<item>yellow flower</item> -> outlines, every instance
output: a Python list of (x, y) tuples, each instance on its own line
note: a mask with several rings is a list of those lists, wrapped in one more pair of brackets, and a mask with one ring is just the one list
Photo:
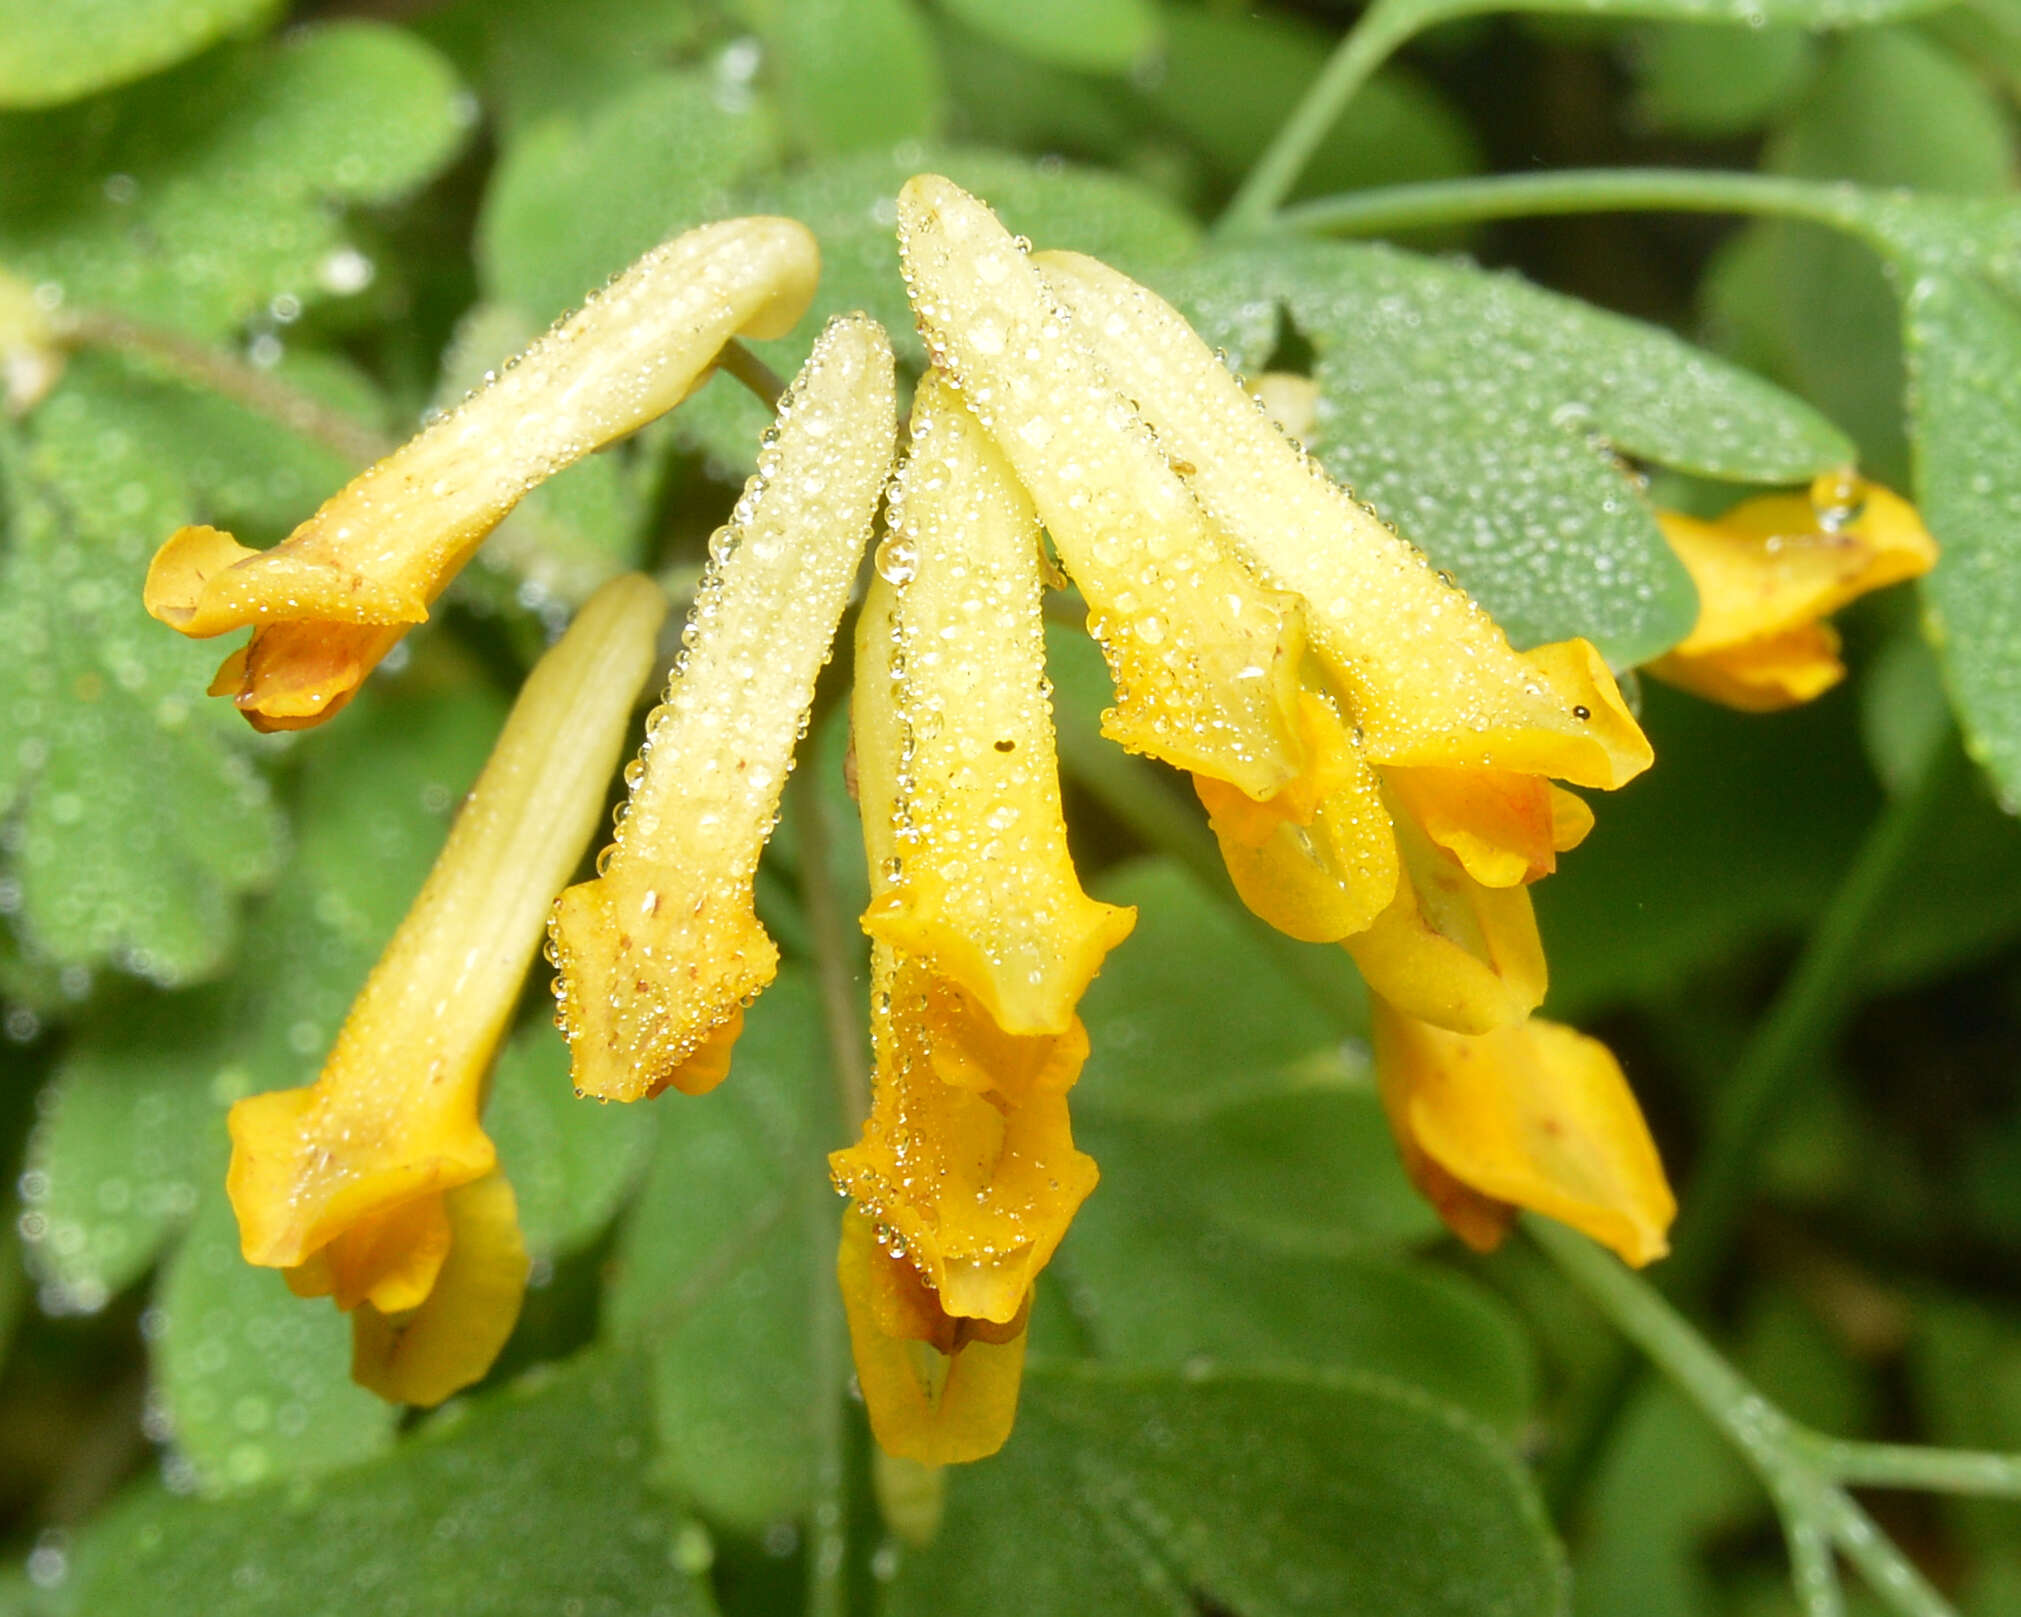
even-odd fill
[(875, 1103), (860, 1143), (830, 1158), (836, 1182), (867, 1216), (847, 1219), (840, 1263), (861, 1382), (879, 1440), (891, 1453), (939, 1464), (993, 1452), (1010, 1430), (1032, 1287), (1097, 1178), (1094, 1162), (1073, 1146), (1066, 1096), (1089, 1050), (1075, 1005), (1105, 956), (1131, 929), (1135, 913), (1088, 899), (1067, 853), (1044, 668), (1038, 517), (987, 436), (940, 375), (928, 373), (914, 401), (910, 451), (895, 487), (875, 581), (859, 622), (853, 715), (858, 788), (873, 895), (863, 923), (871, 938)]
[(1647, 767), (1653, 755), (1598, 654), (1583, 640), (1517, 653), (1488, 616), (1289, 442), (1172, 308), (1108, 267), (1070, 253), (1027, 256), (983, 205), (942, 178), (919, 176), (900, 194), (900, 241), (909, 284), (928, 344), (1013, 466), (1088, 603), (1118, 688), (1109, 734), (1192, 774), (1238, 891), (1257, 914), (1295, 938), (1346, 942), (1374, 986), (1423, 1018), (1472, 1034), (1519, 1020), (1540, 1002), (1546, 974), (1524, 883), (1546, 873), (1589, 823), (1583, 807), (1545, 778), (1611, 790)]
[(1912, 505), (1882, 487), (1842, 472), (1819, 477), (1807, 495), (1781, 494), (1751, 498), (1710, 522), (1667, 511), (1657, 513), (1664, 537), (1693, 578), (1701, 606), (1691, 635), (1647, 670), (1668, 683), (1735, 708), (1762, 712), (1808, 702), (1844, 677), (1836, 632), (1822, 619), (1864, 593), (1929, 572), (1938, 552)]
[(779, 425), (729, 523), (711, 540), (711, 559), (663, 705), (650, 717), (642, 759), (626, 771), (632, 790), (596, 879), (568, 888), (557, 902), (552, 925), (559, 1024), (570, 1042), (577, 1091), (607, 1099), (634, 1100), (672, 1087), (699, 1094), (723, 1079), (746, 1005), (776, 973), (777, 949), (754, 914), (753, 881), (810, 704), (862, 555), (893, 456), (896, 427), (892, 354), (883, 330), (864, 316), (832, 322), (780, 408)]
[(1580, 1229), (1638, 1267), (1663, 1256), (1676, 1206), (1645, 1123), (1615, 1059), (1603, 1043), (1538, 1017), (1474, 1037), (1456, 1034), (1418, 1020), (1377, 997), (1372, 1000), (1378, 1086), (1408, 1174), (1451, 1229), (1477, 1251), (1497, 1246), (1519, 1206), (1531, 1209)]
[(333, 715), (409, 627), (428, 620), (428, 607), (527, 490), (584, 455), (658, 417), (694, 389), (726, 341), (738, 334), (782, 336), (806, 310), (818, 273), (818, 252), (810, 232), (791, 220), (731, 220), (690, 232), (654, 249), (452, 412), (348, 484), (278, 546), (259, 553), (210, 526), (185, 527), (163, 544), (150, 569), (143, 598), (150, 614), (186, 635), (203, 639), (251, 626), (253, 638), (224, 662), (210, 692), (230, 695), (256, 729), (307, 728)]
[(666, 599), (649, 580), (632, 575), (603, 586), (529, 677), (415, 904), (379, 960), (314, 1085), (248, 1097), (231, 1108), (229, 1189), (248, 1262), (283, 1269), (299, 1295), (330, 1295), (354, 1317), (354, 1377), (389, 1399), (430, 1405), (482, 1376), (513, 1328), (527, 1267), (510, 1190), (479, 1120), (488, 1068), (516, 1004), (550, 904), (592, 835), (637, 694), (652, 667)]

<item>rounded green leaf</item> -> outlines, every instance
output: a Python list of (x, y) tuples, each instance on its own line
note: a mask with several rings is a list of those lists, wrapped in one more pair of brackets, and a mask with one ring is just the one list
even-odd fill
[(276, 0), (74, 0), (62, 5), (43, 0), (0, 0), (0, 106), (27, 107), (58, 104), (157, 70), (197, 52), (227, 34), (259, 25), (279, 7)]
[(947, 10), (980, 33), (1021, 54), (1069, 68), (1100, 73), (1125, 71), (1157, 43), (1160, 29), (1159, 13), (1150, 0), (941, 0)]

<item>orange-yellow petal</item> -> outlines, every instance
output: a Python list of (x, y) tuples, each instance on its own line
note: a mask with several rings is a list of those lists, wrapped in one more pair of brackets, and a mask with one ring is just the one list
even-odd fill
[(1434, 768), (1387, 768), (1382, 777), (1392, 796), (1434, 843), (1451, 853), (1474, 880), (1487, 887), (1511, 887), (1538, 879), (1555, 869), (1556, 857), (1553, 788), (1539, 776), (1487, 769), (1467, 770)]
[(1594, 787), (1615, 788), (1649, 765), (1648, 747), (1599, 660), (1517, 654), (1488, 615), (1291, 443), (1173, 308), (1115, 270), (1076, 253), (1043, 253), (1037, 260), (1047, 283), (1072, 313), (1072, 328), (1114, 384), (1142, 413), (1218, 530), (1265, 582), (1296, 594), (1307, 602), (1307, 634), (1362, 732), (1364, 754), (1375, 764), (1493, 767), (1545, 774)]
[(442, 1199), (449, 1235), (447, 1258), (425, 1299), (406, 1311), (386, 1310), (373, 1301), (362, 1302), (353, 1314), (353, 1379), (388, 1401), (429, 1407), (483, 1378), (512, 1333), (523, 1299), (529, 1264), (510, 1183), (500, 1172), (449, 1191)]
[(995, 1454), (1007, 1438), (1014, 1422), (1026, 1344), (1027, 1295), (1008, 1326), (997, 1328), (945, 1315), (908, 1263), (877, 1244), (872, 1221), (853, 1212), (844, 1216), (837, 1266), (858, 1378), (874, 1437), (884, 1452), (927, 1465), (961, 1464)]
[(1471, 1038), (1422, 1023), (1378, 998), (1373, 1009), (1378, 1082), (1407, 1163), (1436, 1170), (1421, 1186), (1464, 1240), (1490, 1246), (1507, 1220), (1495, 1204), (1528, 1208), (1576, 1227), (1639, 1267), (1664, 1255), (1676, 1207), (1649, 1132), (1617, 1062), (1603, 1043), (1558, 1024), (1536, 1019)]
[(853, 721), (858, 744), (858, 795), (866, 818), (879, 821), (866, 930), (963, 987), (1007, 1033), (1061, 1035), (1105, 955), (1131, 930), (1135, 911), (1096, 902), (1083, 892), (1068, 853), (1045, 668), (1039, 520), (993, 444), (942, 377), (930, 372), (915, 395), (909, 454), (892, 491), (887, 536), (861, 622)]
[(738, 334), (780, 336), (804, 313), (818, 275), (818, 249), (805, 227), (785, 219), (743, 219), (702, 227), (652, 250), (453, 411), (345, 486), (277, 547), (254, 553), (212, 528), (183, 528), (163, 546), (150, 570), (143, 595), (148, 612), (186, 635), (204, 638), (251, 626), (255, 631), (249, 657), (229, 659), (220, 680), (237, 673), (235, 701), (259, 728), (297, 728), (332, 715), (407, 627), (427, 620), (429, 605), (527, 490), (592, 450), (623, 436), (677, 404), (706, 373), (725, 341)]
[(491, 1172), (496, 1155), (478, 1120), (485, 1074), (515, 1007), (553, 894), (576, 864), (599, 815), (636, 695), (652, 665), (667, 600), (650, 580), (631, 575), (600, 589), (530, 676), (425, 885), (357, 1000), (315, 1085), (241, 1099), (227, 1119), (234, 1147), (227, 1182), (248, 1261), (292, 1270), (349, 1236), (304, 1283), (325, 1277), (342, 1298), (372, 1295), (398, 1300), (425, 1290), (431, 1261), (413, 1246), (435, 1244), (440, 1223), (421, 1205)]
[(899, 198), (899, 246), (917, 317), (934, 360), (990, 432), (1035, 505), (1063, 561), (1091, 608), (1089, 624), (1111, 666), (1118, 701), (1103, 723), (1111, 739), (1187, 771), (1220, 779), (1259, 802), (1276, 794), (1305, 771), (1296, 709), (1305, 634), (1298, 600), (1258, 583), (1224, 548), (1144, 424), (1097, 371), (1026, 255), (986, 206), (939, 175), (909, 180)]
[(1840, 639), (1832, 625), (1820, 621), (1724, 647), (1689, 654), (1676, 649), (1647, 665), (1647, 672), (1673, 686), (1740, 711), (1753, 712), (1779, 711), (1815, 699), (1844, 679), (1846, 668), (1840, 656)]
[(636, 1100), (680, 1082), (696, 1090), (721, 1077), (737, 1012), (775, 975), (778, 950), (754, 914), (753, 884), (820, 670), (828, 656), (890, 467), (896, 429), (892, 356), (883, 330), (865, 316), (831, 322), (780, 409), (780, 424), (730, 523), (712, 541), (712, 556), (664, 703), (649, 721), (641, 764), (627, 771), (632, 791), (597, 877), (563, 892), (552, 919), (559, 1024), (571, 1043), (575, 1088), (605, 1099)]
[(1395, 824), (1403, 868), (1395, 901), (1367, 930), (1343, 941), (1371, 989), (1417, 1018), (1457, 1032), (1476, 1034), (1520, 1022), (1541, 1003), (1547, 984), (1547, 967), (1528, 890), (1521, 885), (1499, 888), (1482, 885), (1451, 855), (1436, 846), (1407, 814), (1397, 813)]
[[(966, 1040), (975, 1024), (974, 1014), (950, 1013), (949, 997), (961, 993), (916, 962), (899, 960), (885, 944), (873, 945), (873, 1038), (877, 1060), (874, 1106), (860, 1142), (830, 1156), (835, 1183), (882, 1227), (934, 1288), (946, 1313), (1002, 1323), (1012, 1319), (1098, 1177), (1095, 1163), (1073, 1146), (1058, 1038), (1001, 1039), (1022, 1047), (1009, 1072), (989, 1072), (985, 1085), (947, 1082), (934, 1055), (947, 1038)], [(1084, 1035), (1067, 1048), (1085, 1051)]]

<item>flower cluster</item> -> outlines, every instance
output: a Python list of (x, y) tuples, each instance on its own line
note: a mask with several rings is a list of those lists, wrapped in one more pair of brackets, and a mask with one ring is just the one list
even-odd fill
[[(358, 1378), (393, 1398), (430, 1403), (482, 1375), (512, 1326), (526, 1269), (509, 1191), (479, 1122), (486, 1069), (551, 905), (549, 956), (578, 1092), (612, 1100), (706, 1091), (727, 1077), (746, 1008), (778, 967), (752, 888), (798, 741), (886, 498), (884, 531), (855, 625), (853, 764), (868, 859), (874, 1099), (859, 1140), (830, 1159), (847, 1198), (838, 1263), (860, 1383), (881, 1445), (930, 1465), (993, 1453), (1011, 1428), (1035, 1283), (1098, 1175), (1072, 1138), (1067, 1099), (1090, 1049), (1077, 1002), (1135, 916), (1085, 894), (1068, 854), (1044, 660), (1043, 593), (1067, 575), (1116, 684), (1105, 733), (1190, 777), (1242, 902), (1293, 939), (1347, 948), (1374, 992), (1377, 1080), (1408, 1173), (1459, 1237), (1488, 1248), (1525, 1206), (1578, 1227), (1637, 1264), (1661, 1256), (1674, 1205), (1639, 1109), (1604, 1045), (1537, 1017), (1547, 973), (1528, 890), (1594, 823), (1576, 788), (1613, 790), (1650, 766), (1653, 753), (1597, 651), (1579, 640), (1518, 652), (1477, 604), (1310, 460), (1164, 301), (1094, 259), (1031, 251), (958, 186), (922, 175), (898, 199), (902, 271), (928, 354), (899, 461), (894, 364), (884, 332), (862, 315), (831, 322), (793, 388), (711, 560), (597, 875), (556, 895), (583, 853), (665, 602), (643, 579), (608, 585), (535, 672), (431, 879), (311, 1088), (255, 1097), (234, 1109), (231, 1187), (248, 1257), (354, 1312)], [(736, 332), (777, 333), (805, 310), (816, 275), (812, 238), (787, 220), (741, 220), (690, 233), (656, 250), (482, 392), (340, 493), (280, 547), (258, 554), (207, 528), (174, 535), (149, 574), (149, 610), (189, 635), (255, 628), (218, 682), (263, 729), (328, 718), (527, 487), (686, 396)], [(1882, 490), (1860, 489), (1863, 510), (1795, 532), (1790, 500), (1753, 502), (1716, 526), (1664, 519), (1706, 599), (1699, 629), (1657, 671), (1699, 690), (1811, 695), (1834, 648), (1816, 616), (1928, 559), (1911, 511)]]

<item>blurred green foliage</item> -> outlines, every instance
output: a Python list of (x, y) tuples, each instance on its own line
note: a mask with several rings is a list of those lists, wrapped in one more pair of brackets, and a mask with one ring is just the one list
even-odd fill
[[(0, 0), (0, 271), (62, 335), (61, 375), (0, 422), (0, 1136), (16, 1181), (0, 1291), (0, 1613), (761, 1613), (798, 1609), (812, 1531), (847, 1530), (842, 1580), (861, 1610), (1718, 1616), (1790, 1610), (1767, 1502), (1687, 1403), (1644, 1381), (1606, 1406), (1605, 1327), (1530, 1250), (1464, 1258), (1404, 1183), (1347, 1008), (1149, 827), (1191, 811), (1167, 781), (1069, 766), (1069, 808), (1091, 886), (1140, 910), (1139, 931), (1090, 991), (1076, 1134), (1105, 1175), (1038, 1294), (1023, 1416), (1005, 1453), (952, 1479), (939, 1538), (909, 1550), (875, 1518), (866, 1433), (824, 1332), (837, 1208), (820, 1166), (837, 1133), (808, 951), (800, 827), (783, 826), (760, 895), (789, 961), (714, 1095), (609, 1111), (575, 1101), (538, 982), (496, 1074), (489, 1112), (536, 1261), (533, 1301), (493, 1385), (409, 1424), (348, 1383), (344, 1321), (241, 1262), (223, 1186), (223, 1111), (238, 1095), (307, 1081), (427, 868), (530, 660), (597, 582), (635, 565), (688, 579), (754, 457), (766, 410), (721, 378), (673, 417), (539, 489), (356, 705), (321, 733), (262, 739), (202, 692), (216, 657), (145, 618), (138, 584), (155, 545), (186, 521), (275, 541), (353, 471), (360, 447), (404, 436), (656, 240), (729, 212), (789, 213), (821, 237), (822, 291), (795, 335), (754, 348), (789, 375), (829, 312), (867, 308), (920, 366), (891, 234), (896, 186), (931, 167), (978, 191), (1034, 243), (1090, 251), (1160, 285), (1243, 370), (1300, 369), (1319, 385), (1311, 450), (1494, 609), (1520, 645), (1586, 634), (1625, 667), (1676, 644), (1696, 607), (1644, 495), (1707, 508), (1850, 461), (1915, 493), (1948, 555), (1919, 598), (1871, 601), (1849, 618), (1853, 687), (1786, 716), (1736, 716), (1652, 687), (1643, 714), (1660, 759), (1538, 894), (1556, 974), (1551, 1007), (1619, 1048), (1686, 1194), (1725, 1073), (1877, 818), (1938, 766), (1953, 780), (1859, 945), (1855, 1009), (1768, 1139), (1744, 1240), (1701, 1321), (1790, 1410), (1843, 1434), (2021, 1449), (2021, 830), (2021, 214), (2013, 200), (2021, 14), (2009, 0), (1384, 1), (1384, 15), (1433, 28), (1367, 82), (1297, 176), (1295, 199), (1532, 167), (1660, 163), (1849, 182), (1838, 223), (1616, 217), (1410, 232), (1398, 246), (1213, 235), (1212, 222), (1328, 62), (1351, 8), (1309, 0), (474, 0), (368, 7), (248, 0)], [(1970, 1615), (2021, 1611), (2021, 1517), (2011, 1505), (1914, 1501), (1887, 1525)], [(1063, 736), (1085, 735), (1105, 694), (1083, 647), (1056, 667)], [(847, 735), (829, 722), (806, 767), (838, 817)], [(842, 1404), (844, 1522), (820, 1433)]]

